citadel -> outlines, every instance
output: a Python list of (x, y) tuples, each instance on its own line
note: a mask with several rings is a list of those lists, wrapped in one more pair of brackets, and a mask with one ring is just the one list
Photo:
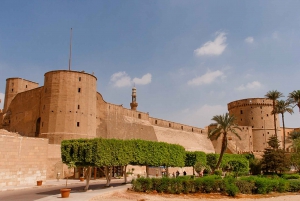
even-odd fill
[[(182, 145), (188, 151), (202, 151), (208, 153), (220, 153), (221, 139), (212, 141), (207, 138), (207, 134), (213, 125), (203, 128), (199, 128), (153, 117), (147, 113), (137, 110), (138, 105), (136, 88), (132, 88), (132, 101), (128, 110), (121, 105), (106, 102), (96, 88), (97, 84), (97, 79), (94, 75), (83, 72), (66, 70), (57, 70), (44, 73), (44, 86), (31, 81), (20, 78), (7, 78), (6, 85), (4, 108), (0, 112), (0, 155), (2, 159), (0, 170), (1, 186), (28, 184), (36, 181), (56, 178), (58, 172), (63, 173), (60, 155), (60, 144), (63, 139), (96, 138), (139, 139), (164, 142)], [(259, 154), (268, 146), (267, 142), (269, 137), (275, 134), (272, 110), (272, 101), (265, 98), (247, 98), (249, 99), (238, 100), (228, 103), (228, 113), (235, 115), (238, 123), (242, 130), (238, 132), (242, 139), (238, 139), (233, 135), (229, 135), (227, 153), (250, 153)], [(282, 129), (278, 126), (278, 134), (280, 141), (283, 141)], [(295, 128), (286, 128), (287, 134)], [(279, 125), (279, 119), (277, 114), (277, 125)]]

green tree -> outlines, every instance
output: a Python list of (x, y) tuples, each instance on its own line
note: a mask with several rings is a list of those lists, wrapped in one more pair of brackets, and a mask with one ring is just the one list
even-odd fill
[(293, 131), (289, 134), (288, 139), (292, 140), (299, 139), (300, 139), (300, 130), (295, 130)]
[(293, 113), (293, 109), (291, 108), (290, 103), (289, 101), (288, 101), (281, 100), (277, 101), (275, 106), (275, 110), (272, 111), (272, 114), (281, 114), (282, 118), (283, 130), (283, 149), (285, 152), (286, 148), (285, 150), (286, 138), (285, 128), (284, 117), (284, 113), (287, 112), (291, 114)]
[(194, 172), (195, 168), (194, 167), (197, 162), (199, 162), (204, 165), (206, 165), (207, 161), (206, 163), (206, 154), (203, 152), (199, 151), (189, 152), (191, 151), (186, 151), (185, 166), (186, 167), (193, 167), (193, 174), (195, 174)]
[(227, 136), (229, 132), (236, 135), (239, 139), (241, 139), (236, 130), (236, 129), (241, 131), (241, 128), (239, 127), (235, 124), (235, 120), (236, 120), (234, 116), (227, 113), (224, 115), (216, 115), (211, 119), (217, 123), (217, 127), (212, 130), (208, 133), (208, 138), (211, 139), (218, 139), (222, 134), (222, 144), (221, 149), (220, 156), (218, 160), (217, 164), (214, 170), (219, 168), (222, 160), (222, 158), (227, 148), (228, 139)]
[(280, 148), (279, 142), (276, 136), (274, 135), (270, 137), (268, 142), (269, 146), (269, 147), (265, 149), (263, 157), (261, 161), (262, 166), (262, 170), (265, 172), (276, 172), (274, 173), (282, 172), (288, 170), (289, 166), (289, 162), (287, 156), (283, 150), (281, 149)]
[(291, 103), (297, 104), (295, 106), (297, 105), (299, 109), (299, 113), (300, 111), (300, 90), (294, 90), (293, 92), (289, 93), (288, 97)]
[[(275, 107), (277, 99), (284, 96), (283, 95), (281, 92), (280, 92), (276, 90), (272, 90), (266, 93), (268, 94), (265, 94), (265, 97), (272, 100), (273, 104), (273, 111), (275, 111)], [(277, 113), (273, 112), (274, 120), (274, 127), (276, 139), (278, 137), (277, 133), (276, 118), (276, 114)]]
[(300, 138), (295, 138), (294, 140), (293, 138), (293, 143), (292, 148), (293, 146), (294, 151), (291, 156), (291, 163), (299, 173), (300, 171)]

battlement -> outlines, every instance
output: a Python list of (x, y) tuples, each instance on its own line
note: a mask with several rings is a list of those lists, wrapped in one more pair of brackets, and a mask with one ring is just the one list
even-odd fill
[(149, 117), (149, 120), (152, 125), (168, 128), (179, 130), (190, 132), (199, 133), (204, 133), (205, 129), (195, 127), (187, 125), (174, 122), (161, 119)]
[(259, 106), (272, 106), (273, 104), (272, 100), (265, 98), (250, 98), (246, 99), (243, 99), (235, 101), (228, 103), (228, 110), (230, 110), (237, 107), (241, 107), (254, 105)]

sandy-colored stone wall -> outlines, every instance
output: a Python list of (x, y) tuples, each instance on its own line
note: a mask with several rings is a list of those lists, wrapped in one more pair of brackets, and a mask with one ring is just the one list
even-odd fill
[[(253, 142), (252, 127), (250, 126), (240, 126), (241, 130), (241, 131), (237, 129), (236, 130), (238, 134), (241, 138), (241, 140), (234, 134), (230, 132), (229, 134), (228, 132), (228, 143), (226, 153), (231, 153), (235, 154), (242, 153), (248, 153), (253, 152)], [(222, 136), (221, 136), (216, 140), (212, 140), (213, 145), (216, 152), (216, 153), (220, 153), (221, 152), (222, 140)], [(212, 129), (214, 128), (209, 128)]]
[(47, 161), (47, 179), (56, 179), (57, 177), (58, 172), (61, 176), (60, 178), (63, 178), (64, 170), (64, 166), (66, 165), (63, 165), (61, 157), (61, 145), (55, 144), (48, 144), (48, 151), (47, 156), (48, 154)]
[(149, 116), (149, 121), (150, 121), (152, 125), (157, 126), (173, 129), (184, 131), (191, 132), (200, 133), (204, 133), (205, 131), (204, 129), (191, 126), (174, 122), (161, 119), (150, 117)]
[(173, 144), (178, 144), (182, 146), (188, 151), (202, 151), (206, 153), (215, 153), (215, 151), (212, 143), (207, 137), (207, 133), (202, 133), (202, 134), (184, 131), (168, 128), (157, 126), (153, 126), (155, 133), (159, 142), (165, 142)]
[(4, 112), (6, 112), (11, 102), (17, 94), (25, 91), (33, 89), (39, 87), (38, 83), (37, 83), (27, 80), (20, 78), (8, 78), (6, 81), (5, 102), (4, 100)]
[(12, 135), (8, 135), (0, 134), (0, 156), (1, 160), (0, 171), (0, 186), (8, 186), (31, 185), (35, 185), (37, 180), (44, 180), (45, 182), (46, 176), (47, 165), (48, 143), (47, 139), (32, 138), (24, 137), (20, 137)]
[(98, 95), (97, 106), (97, 137), (109, 138), (126, 139), (142, 139), (147, 140), (158, 141), (153, 128), (150, 122), (148, 121), (149, 117), (147, 113), (131, 110), (124, 108), (120, 105), (116, 105), (105, 102), (100, 95)]
[(33, 137), (38, 136), (39, 129), (39, 125), (37, 125), (38, 118), (40, 117), (40, 93), (43, 87), (39, 87), (25, 92), (18, 93), (12, 101), (8, 108), (10, 112), (9, 114), (6, 114), (6, 121), (7, 125), (3, 127), (12, 132), (17, 132), (24, 136)]

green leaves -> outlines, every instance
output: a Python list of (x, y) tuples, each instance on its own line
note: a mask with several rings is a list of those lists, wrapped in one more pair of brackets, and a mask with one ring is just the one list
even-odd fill
[(108, 139), (97, 138), (95, 139), (86, 139), (64, 140), (61, 145), (62, 161), (67, 164), (73, 161), (76, 165), (85, 166), (122, 166), (130, 164), (153, 166), (184, 167), (185, 151), (183, 147), (179, 145), (170, 144), (162, 142), (157, 142), (141, 140), (130, 140)]

